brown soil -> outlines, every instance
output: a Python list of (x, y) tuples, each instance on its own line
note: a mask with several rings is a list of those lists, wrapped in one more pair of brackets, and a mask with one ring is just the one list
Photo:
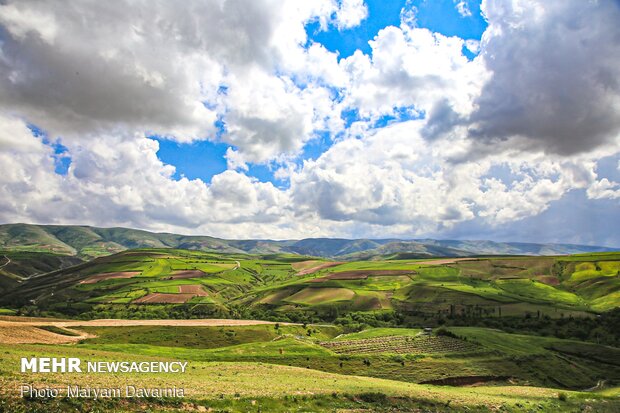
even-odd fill
[(32, 344), (36, 343), (49, 344), (62, 344), (75, 343), (91, 336), (80, 331), (70, 330), (69, 331), (79, 334), (78, 336), (71, 336), (54, 333), (46, 330), (40, 329), (26, 323), (13, 323), (0, 321), (0, 343), (7, 344)]
[(415, 271), (407, 270), (354, 270), (328, 274), (328, 275), (310, 280), (309, 282), (317, 283), (324, 282), (330, 280), (355, 280), (366, 279), (370, 276), (381, 276), (402, 275), (415, 273)]
[(192, 294), (195, 296), (208, 296), (208, 294), (203, 288), (203, 286), (199, 285), (180, 285), (179, 288), (179, 293), (186, 294)]
[[(103, 327), (112, 326), (185, 326), (235, 326), (254, 325), (275, 324), (275, 322), (256, 320), (222, 319), (191, 319), (187, 320), (165, 319), (137, 320), (119, 319), (99, 319), (95, 320), (81, 320), (57, 322), (55, 321), (42, 322), (44, 321), (15, 323), (0, 322), (0, 327), (17, 325), (18, 326), (52, 325), (64, 328), (70, 327), (89, 326)], [(286, 323), (280, 322), (279, 325), (294, 325), (294, 323)]]
[(553, 286), (556, 286), (560, 284), (560, 280), (557, 278), (553, 276), (541, 276), (536, 279), (542, 283)]
[(140, 272), (132, 271), (128, 271), (124, 272), (118, 272), (99, 274), (91, 276), (81, 281), (80, 284), (92, 284), (110, 279), (124, 279), (131, 278), (135, 276), (140, 274)]
[(156, 303), (184, 303), (188, 301), (195, 296), (192, 294), (187, 294), (165, 293), (151, 293), (144, 296), (133, 301), (133, 303), (139, 304)]
[[(308, 275), (327, 268), (333, 267), (344, 263), (342, 262), (325, 262), (318, 265), (303, 269), (298, 272), (297, 275), (303, 276), (304, 275)], [(305, 263), (306, 262), (302, 262), (301, 264)], [(295, 268), (295, 266), (292, 267)]]
[[(54, 321), (54, 319), (36, 318), (23, 317), (22, 321), (8, 321), (0, 320), (0, 343), (7, 344), (32, 344), (36, 343), (49, 344), (71, 344), (94, 336), (75, 329), (81, 326), (106, 327), (155, 326), (234, 326), (257, 325), (274, 324), (274, 322), (254, 320), (212, 319), (178, 320), (140, 320), (106, 319), (83, 321)], [(35, 326), (57, 326), (81, 335), (78, 336), (68, 336), (54, 333), (37, 328)], [(292, 323), (281, 323), (279, 325), (292, 325)], [(12, 317), (16, 320), (21, 317)]]
[(200, 270), (183, 270), (181, 271), (176, 271), (168, 278), (173, 280), (176, 279), (201, 278), (207, 274)]

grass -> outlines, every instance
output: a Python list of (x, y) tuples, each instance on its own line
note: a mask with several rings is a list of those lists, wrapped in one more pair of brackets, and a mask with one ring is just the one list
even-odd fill
[(416, 336), (423, 330), (419, 329), (395, 328), (369, 328), (371, 329), (364, 330), (360, 332), (352, 333), (341, 335), (334, 339), (337, 341), (346, 340), (353, 340), (364, 339), (388, 336)]
[[(591, 387), (603, 377), (620, 381), (619, 349), (594, 344), (536, 336), (504, 333), (498, 330), (468, 327), (452, 327), (448, 329), (461, 339), (446, 337), (433, 337), (425, 341), (410, 342), (419, 333), (418, 329), (375, 328), (356, 333), (341, 335), (338, 328), (330, 326), (280, 326), (277, 330), (273, 326), (259, 326), (171, 328), (147, 327), (89, 327), (84, 330), (99, 337), (86, 340), (78, 347), (124, 353), (132, 355), (161, 356), (203, 362), (258, 362), (288, 366), (294, 366), (341, 374), (361, 375), (416, 383), (443, 379), (447, 377), (510, 377), (512, 381), (519, 384), (583, 389)], [(346, 345), (363, 343), (369, 351), (337, 351), (324, 342)], [(374, 351), (381, 340), (389, 346), (381, 351)]]
[[(556, 411), (560, 405), (557, 396), (558, 390), (533, 387), (499, 386), (467, 388), (437, 387), (376, 378), (329, 373), (311, 369), (253, 362), (210, 362), (192, 361), (186, 374), (122, 374), (118, 375), (76, 374), (46, 374), (46, 384), (56, 386), (64, 386), (78, 382), (83, 386), (102, 387), (121, 387), (128, 383), (145, 387), (184, 387), (188, 398), (202, 405), (223, 406), (233, 406), (238, 409), (259, 403), (264, 407), (274, 405), (280, 400), (289, 400), (289, 406), (295, 406), (293, 397), (312, 403), (322, 411), (329, 411), (339, 405), (352, 406), (351, 401), (357, 400), (357, 406), (398, 407), (396, 397), (407, 406), (419, 407), (450, 406), (452, 411), (464, 409), (486, 411), (485, 406), (504, 406), (507, 411), (518, 411), (527, 406), (542, 411)], [(21, 357), (33, 354), (55, 357), (79, 357), (85, 360), (120, 360), (137, 361), (162, 360), (168, 357), (122, 354), (89, 348), (71, 347), (57, 348), (39, 345), (24, 345), (19, 348), (0, 345), (3, 356), (0, 360), (0, 371), (7, 372), (14, 371)], [(4, 394), (4, 403), (26, 403), (11, 398), (20, 383), (38, 381), (37, 374), (14, 375), (3, 373), (0, 379)], [(618, 402), (596, 394), (588, 394), (588, 404), (594, 407), (605, 406), (618, 407)], [(568, 406), (583, 406), (585, 395), (566, 390)], [(138, 410), (140, 406), (132, 406), (132, 410)]]
[(343, 288), (306, 288), (286, 298), (286, 301), (303, 304), (324, 304), (337, 301), (349, 300), (355, 296), (355, 292), (349, 289)]
[[(203, 348), (204, 349), (224, 347), (233, 345), (266, 341), (270, 341), (282, 335), (301, 336), (306, 336), (308, 330), (300, 326), (281, 325), (277, 331), (273, 325), (255, 325), (253, 326), (219, 327), (166, 327), (144, 326), (127, 328), (109, 327), (86, 327), (80, 328), (98, 337), (85, 340), (85, 343), (98, 345), (116, 343), (155, 345), (169, 347)], [(312, 326), (314, 339), (330, 339), (341, 332), (337, 327), (328, 326)]]
[[(340, 312), (351, 311), (369, 311), (412, 308), (431, 316), (456, 310), (458, 314), (475, 308), (479, 315), (492, 316), (502, 315), (519, 316), (541, 313), (555, 317), (560, 315), (594, 313), (607, 311), (620, 305), (619, 254), (600, 254), (566, 257), (492, 257), (441, 265), (420, 264), (423, 260), (395, 260), (346, 262), (306, 276), (298, 276), (295, 268), (307, 268), (323, 261), (278, 254), (258, 256), (156, 248), (129, 251), (95, 260), (83, 265), (33, 280), (17, 287), (15, 296), (5, 298), (3, 305), (21, 307), (34, 299), (40, 308), (63, 312), (66, 307), (73, 315), (82, 309), (104, 304), (129, 305), (134, 300), (151, 292), (176, 293), (179, 285), (201, 284), (209, 294), (209, 298), (195, 298), (191, 303), (212, 304), (224, 311), (232, 304), (253, 308), (267, 306), (284, 314), (291, 309), (320, 312), (336, 309)], [(409, 273), (394, 275), (369, 275), (366, 279), (310, 281), (331, 274), (346, 271), (384, 271), (405, 270)], [(116, 271), (138, 271), (139, 275), (130, 279), (111, 279), (91, 284), (79, 284), (86, 276)], [(174, 271), (201, 269), (206, 275), (191, 279), (169, 279)], [(1, 280), (10, 288), (16, 288), (16, 282), (5, 277)]]

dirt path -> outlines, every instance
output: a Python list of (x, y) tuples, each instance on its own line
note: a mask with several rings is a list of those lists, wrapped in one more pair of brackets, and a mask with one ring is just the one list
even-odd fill
[[(16, 321), (0, 321), (0, 327), (7, 326), (54, 326), (63, 328), (68, 327), (93, 326), (103, 327), (106, 326), (239, 326), (256, 325), (275, 324), (275, 322), (256, 320), (218, 319), (202, 319), (180, 320), (163, 319), (157, 320), (138, 320), (116, 319), (102, 319), (82, 321), (77, 320), (65, 321), (44, 321), (42, 318), (41, 321), (26, 321), (22, 322)], [(294, 325), (294, 323), (284, 323), (280, 322), (279, 325)]]
[[(274, 324), (274, 322), (254, 320), (210, 319), (182, 320), (140, 320), (106, 319), (83, 321), (47, 321), (43, 319), (32, 319), (26, 317), (24, 321), (10, 321), (0, 320), (0, 343), (7, 344), (69, 344), (76, 343), (87, 338), (96, 337), (81, 330), (78, 327), (119, 327), (142, 326), (182, 326), (189, 327), (212, 326), (240, 326)], [(70, 336), (55, 333), (36, 327), (52, 326), (64, 329), (78, 335)], [(278, 323), (282, 325), (294, 325), (294, 323)], [(20, 317), (12, 317), (14, 320)]]
[(0, 343), (7, 344), (72, 344), (94, 336), (85, 332), (67, 328), (63, 328), (68, 332), (75, 334), (75, 336), (59, 334), (39, 328), (29, 323), (20, 323), (0, 322)]
[(0, 268), (2, 268), (9, 264), (11, 261), (9, 257), (5, 255), (4, 254), (4, 258), (8, 261), (7, 262), (1, 265), (0, 264)]

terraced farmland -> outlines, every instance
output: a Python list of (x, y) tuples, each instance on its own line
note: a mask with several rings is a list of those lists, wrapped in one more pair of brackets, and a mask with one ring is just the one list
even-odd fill
[(388, 336), (357, 340), (337, 341), (319, 342), (320, 345), (331, 350), (338, 354), (374, 354), (385, 353), (408, 354), (426, 354), (449, 353), (459, 353), (475, 351), (480, 349), (480, 347), (466, 341), (450, 337), (442, 336), (425, 336), (421, 335), (412, 337), (406, 336)]

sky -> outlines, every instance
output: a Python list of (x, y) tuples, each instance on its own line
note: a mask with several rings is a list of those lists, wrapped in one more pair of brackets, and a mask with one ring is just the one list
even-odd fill
[(30, 0), (0, 2), (0, 222), (116, 226), (227, 238), (299, 239), (308, 237), (482, 239), (505, 241), (572, 243), (620, 247), (620, 82), (620, 3), (616, 1), (472, 0), (284, 0), (188, 0), (182, 8), (171, 1), (84, 1), (70, 5)]

